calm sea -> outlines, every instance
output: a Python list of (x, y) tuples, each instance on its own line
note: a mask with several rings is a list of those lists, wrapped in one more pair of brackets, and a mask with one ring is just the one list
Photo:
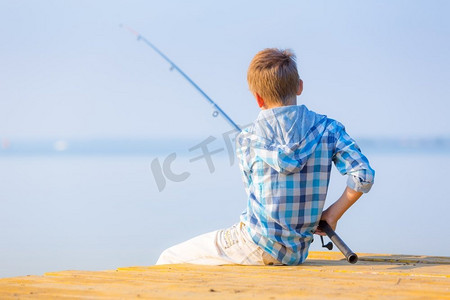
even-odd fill
[[(10, 154), (0, 151), (0, 277), (34, 274), (68, 269), (91, 270), (113, 269), (121, 266), (153, 265), (162, 250), (196, 235), (231, 225), (236, 222), (245, 206), (246, 199), (237, 164), (231, 160), (224, 144), (222, 153), (212, 155), (209, 166), (205, 159), (192, 160), (202, 151), (174, 151), (177, 155), (170, 165), (171, 172), (180, 176), (171, 176), (163, 165), (171, 151), (162, 150), (152, 154), (143, 147), (140, 151), (115, 153), (98, 151), (63, 154), (69, 145), (59, 141), (54, 145), (59, 153), (52, 153), (44, 149), (38, 153), (26, 152)], [(450, 165), (450, 151), (445, 147), (416, 148), (412, 147), (387, 147), (367, 142), (363, 148), (376, 172), (376, 182), (371, 192), (360, 199), (344, 216), (338, 225), (337, 232), (355, 252), (436, 255), (450, 255), (448, 212), (450, 208), (448, 185)], [(326, 204), (338, 198), (345, 186), (345, 177), (334, 171)], [(312, 245), (312, 250), (321, 250), (318, 240)], [(186, 149), (197, 143), (190, 143)]]

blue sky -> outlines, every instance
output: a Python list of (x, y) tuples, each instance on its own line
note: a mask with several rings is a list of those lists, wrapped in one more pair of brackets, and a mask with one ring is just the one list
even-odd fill
[(0, 138), (10, 138), (189, 137), (204, 138), (209, 135), (216, 135), (230, 129), (225, 120), (211, 118), (212, 110), (201, 96), (179, 74), (169, 71), (169, 65), (150, 49), (118, 25), (124, 23), (134, 28), (160, 48), (189, 75), (238, 123), (245, 124), (257, 117), (258, 109), (246, 85), (246, 69), (255, 52), (267, 47), (292, 48), (297, 55), (300, 74), (305, 83), (305, 92), (297, 101), (312, 109), (343, 122), (354, 137), (409, 137), (450, 136), (449, 107), (450, 83), (450, 1), (440, 1), (170, 1), (31, 1), (1, 0), (0, 8)]

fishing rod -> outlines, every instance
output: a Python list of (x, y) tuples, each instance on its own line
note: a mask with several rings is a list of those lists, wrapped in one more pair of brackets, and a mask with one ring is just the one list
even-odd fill
[[(165, 60), (171, 65), (170, 71), (174, 69), (180, 73), (183, 77), (197, 89), (212, 106), (214, 110), (213, 111), (213, 117), (217, 117), (220, 113), (231, 126), (239, 132), (241, 131), (240, 127), (206, 94), (201, 88), (170, 59), (154, 45), (142, 35), (130, 27), (129, 27), (120, 23), (120, 27), (127, 29), (131, 33), (136, 36), (138, 41), (142, 40), (145, 43), (161, 56)], [(350, 263), (356, 263), (358, 259), (357, 255), (353, 252), (333, 230), (325, 221), (320, 221), (319, 225), (329, 237), (336, 245), (341, 251)], [(322, 246), (327, 248), (330, 250), (333, 248), (331, 243), (324, 245), (322, 236), (321, 235), (322, 242)]]
[(196, 88), (212, 106), (213, 108), (213, 117), (217, 117), (220, 113), (230, 125), (239, 132), (241, 131), (240, 127), (211, 99), (191, 78), (187, 75), (171, 60), (162, 52), (148, 40), (136, 31), (128, 26), (121, 24), (120, 26), (126, 29), (131, 33), (136, 36), (138, 41), (142, 41), (150, 47), (169, 63), (171, 66), (170, 70), (174, 69), (180, 73), (184, 78)]
[[(349, 263), (354, 264), (358, 261), (358, 257), (357, 254), (352, 251), (345, 243), (335, 232), (327, 222), (323, 220), (320, 220), (319, 224), (319, 228), (325, 233), (344, 255)], [(323, 238), (324, 237), (320, 236), (322, 243), (322, 247), (324, 247), (328, 249), (328, 250), (332, 250), (333, 246), (333, 245), (330, 241), (328, 244), (324, 245)]]

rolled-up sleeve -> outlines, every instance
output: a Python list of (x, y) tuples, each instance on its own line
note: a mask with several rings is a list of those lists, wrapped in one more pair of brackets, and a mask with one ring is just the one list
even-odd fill
[(335, 151), (333, 157), (333, 161), (336, 167), (342, 175), (348, 175), (347, 185), (352, 189), (359, 192), (368, 193), (374, 182), (375, 172), (371, 167), (367, 158), (362, 153), (355, 141), (346, 133), (344, 126), (340, 124), (337, 134), (337, 139)]

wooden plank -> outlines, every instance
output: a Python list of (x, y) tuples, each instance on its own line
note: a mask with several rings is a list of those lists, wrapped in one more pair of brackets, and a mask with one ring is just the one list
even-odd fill
[(0, 299), (121, 299), (140, 298), (163, 299), (247, 299), (251, 298), (266, 299), (315, 299), (322, 298), (345, 299), (365, 299), (369, 298), (384, 299), (450, 299), (450, 265), (445, 262), (450, 258), (441, 258), (367, 254), (360, 254), (361, 260), (354, 266), (341, 259), (343, 254), (331, 252), (312, 252), (306, 263), (299, 266), (241, 266), (231, 265), (219, 266), (179, 265), (126, 267), (113, 270), (96, 272), (92, 271), (68, 271), (47, 273), (43, 276), (28, 276), (0, 279)]

